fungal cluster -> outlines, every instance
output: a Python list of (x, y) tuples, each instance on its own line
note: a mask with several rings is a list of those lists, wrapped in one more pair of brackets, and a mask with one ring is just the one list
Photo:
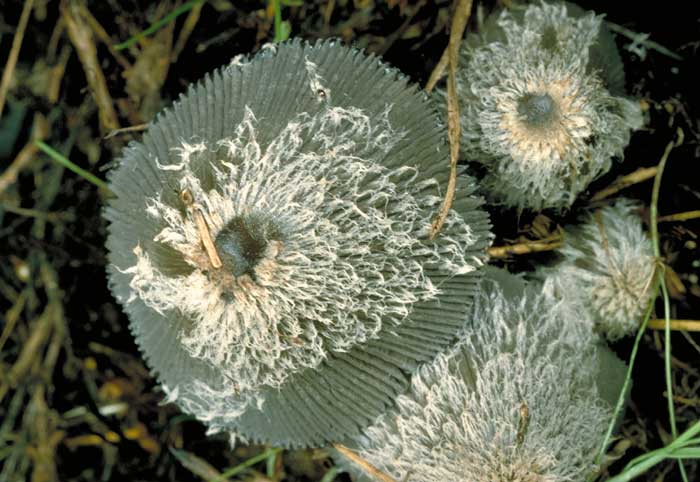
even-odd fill
[(213, 72), (157, 117), (140, 141), (129, 144), (109, 181), (116, 196), (107, 207), (110, 287), (129, 317), (134, 336), (169, 401), (206, 423), (210, 433), (225, 432), (233, 440), (297, 448), (344, 444), (370, 465), (336, 452), (335, 459), (360, 480), (378, 480), (369, 465), (397, 481), (510, 482), (583, 481), (598, 470), (595, 457), (603, 444), (626, 367), (604, 344), (633, 332), (651, 297), (656, 262), (633, 205), (622, 201), (591, 214), (567, 232), (558, 263), (540, 268), (530, 280), (485, 266), (492, 234), (479, 192), (508, 206), (533, 209), (570, 207), (590, 182), (609, 169), (642, 121), (638, 105), (623, 96), (624, 77), (619, 56), (601, 18), (570, 4), (540, 3), (490, 16), (480, 33), (465, 38), (459, 83), (464, 160), (482, 163), (485, 174), (477, 181), (465, 173), (458, 175), (455, 197), (439, 235), (431, 236), (431, 226), (447, 192), (449, 155), (445, 132), (432, 100), (379, 59), (333, 41), (281, 43)]

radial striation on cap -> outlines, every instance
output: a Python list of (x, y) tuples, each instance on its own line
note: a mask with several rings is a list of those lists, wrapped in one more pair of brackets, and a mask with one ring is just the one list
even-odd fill
[(206, 422), (211, 432), (227, 432), (243, 440), (296, 447), (322, 445), (355, 433), (391, 405), (397, 395), (407, 389), (411, 372), (452, 342), (476, 294), (484, 252), (490, 240), (489, 223), (471, 179), (460, 175), (454, 205), (438, 238), (429, 240), (430, 223), (439, 209), (447, 186), (449, 158), (443, 130), (426, 97), (403, 76), (376, 58), (331, 40), (310, 44), (294, 41), (267, 48), (252, 58), (237, 58), (193, 87), (151, 124), (141, 141), (130, 144), (109, 181), (117, 197), (106, 209), (111, 287), (129, 317), (136, 340), (171, 401)]

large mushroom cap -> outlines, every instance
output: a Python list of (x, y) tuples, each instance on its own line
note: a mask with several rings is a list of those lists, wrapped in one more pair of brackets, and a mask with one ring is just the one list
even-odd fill
[(427, 234), (447, 187), (448, 157), (442, 130), (425, 96), (396, 71), (371, 56), (331, 41), (310, 44), (294, 41), (264, 50), (251, 59), (237, 60), (208, 76), (156, 119), (142, 139), (126, 148), (118, 168), (111, 175), (111, 187), (118, 197), (108, 207), (111, 287), (129, 316), (136, 340), (171, 400), (208, 424), (212, 432), (225, 431), (243, 439), (294, 447), (320, 445), (352, 435), (385, 410), (408, 385), (409, 373), (452, 341), (472, 302), (488, 238), (488, 220), (469, 178), (460, 177), (453, 208), (440, 235), (431, 241)]

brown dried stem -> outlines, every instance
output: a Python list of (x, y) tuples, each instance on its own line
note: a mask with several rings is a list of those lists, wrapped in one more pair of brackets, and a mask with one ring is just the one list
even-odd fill
[(448, 136), (450, 147), (450, 175), (444, 201), (441, 209), (433, 222), (429, 235), (430, 239), (434, 239), (440, 231), (450, 211), (455, 194), (457, 174), (457, 162), (459, 154), (461, 129), (459, 105), (457, 96), (456, 81), (459, 48), (463, 34), (470, 16), (472, 0), (456, 0), (456, 6), (452, 23), (448, 47), (448, 64), (449, 68), (447, 96)]
[(25, 0), (18, 25), (14, 35), (12, 44), (5, 66), (0, 84), (0, 117), (2, 114), (6, 97), (18, 58), (21, 46), (33, 5), (33, 0)]

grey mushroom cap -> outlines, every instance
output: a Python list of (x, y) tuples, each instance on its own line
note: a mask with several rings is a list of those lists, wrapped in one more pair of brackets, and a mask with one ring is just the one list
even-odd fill
[[(448, 153), (443, 130), (427, 98), (400, 73), (374, 57), (332, 41), (309, 43), (293, 41), (264, 49), (251, 59), (236, 59), (194, 86), (151, 124), (140, 142), (130, 144), (110, 177), (110, 186), (117, 196), (104, 211), (110, 223), (108, 241), (110, 287), (130, 319), (130, 327), (148, 363), (172, 402), (207, 423), (211, 432), (226, 432), (239, 439), (288, 447), (320, 446), (355, 434), (384, 411), (408, 388), (411, 372), (453, 342), (477, 293), (490, 227), (471, 179), (461, 175), (448, 221), (436, 240), (428, 239), (430, 224), (440, 207), (448, 179)], [(202, 240), (207, 231), (220, 266)]]
[[(396, 409), (384, 414), (369, 429), (345, 443), (371, 465), (394, 479), (421, 482), (545, 482), (557, 480), (583, 480), (597, 470), (593, 461), (604, 436), (612, 408), (597, 379), (611, 380), (607, 372), (618, 370), (620, 362), (602, 346), (573, 318), (570, 310), (543, 294), (538, 283), (528, 283), (505, 272), (497, 273), (493, 270), (488, 273), (473, 311), (478, 324), (465, 328), (455, 346), (418, 370), (408, 393), (399, 397)], [(378, 480), (335, 451), (334, 459), (360, 482)]]

